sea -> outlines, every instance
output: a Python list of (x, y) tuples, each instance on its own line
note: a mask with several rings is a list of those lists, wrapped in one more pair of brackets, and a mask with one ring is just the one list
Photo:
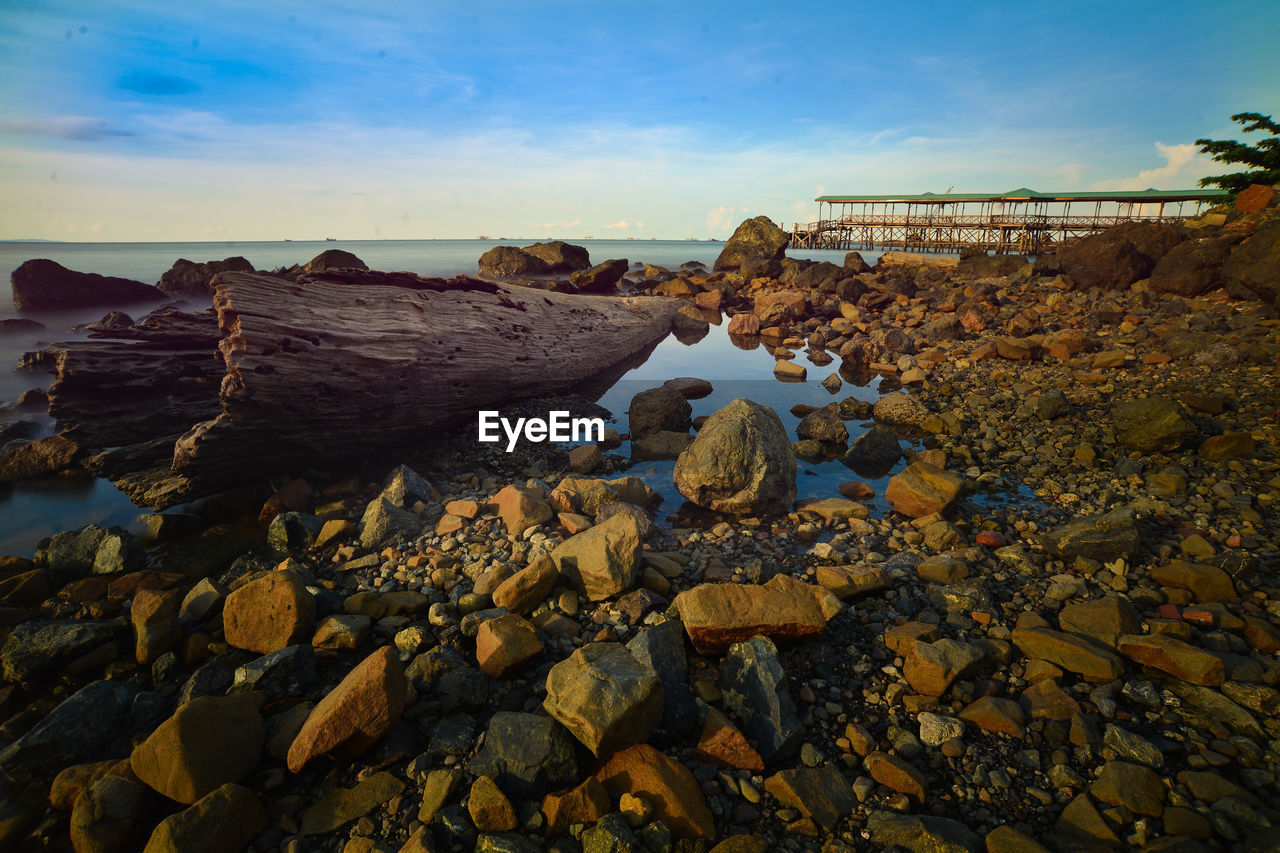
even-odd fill
[[(155, 283), (180, 257), (197, 263), (243, 255), (259, 270), (302, 264), (326, 249), (344, 249), (361, 258), (370, 268), (444, 277), (476, 273), (478, 257), (497, 245), (527, 245), (538, 240), (438, 240), (113, 243), (0, 242), (0, 263), (5, 290), (0, 296), (0, 318), (27, 316), (45, 323), (46, 330), (0, 336), (0, 424), (24, 420), (38, 420), (39, 436), (57, 430), (51, 418), (16, 411), (11, 403), (26, 389), (47, 387), (51, 376), (15, 369), (21, 355), (54, 342), (84, 338), (75, 327), (101, 318), (106, 309), (20, 315), (13, 307), (8, 275), (27, 259), (49, 258), (71, 269)], [(774, 407), (794, 440), (798, 419), (787, 412), (797, 403), (820, 405), (853, 395), (873, 402), (880, 395), (879, 380), (831, 392), (819, 383), (836, 370), (837, 364), (819, 367), (796, 358), (809, 369), (807, 382), (780, 382), (772, 376), (774, 357), (762, 346), (744, 349), (728, 337), (725, 321), (691, 346), (670, 337), (658, 345), (647, 361), (625, 375), (597, 401), (611, 411), (619, 431), (626, 432), (626, 410), (632, 395), (674, 377), (693, 376), (710, 381), (715, 389), (709, 397), (692, 402), (694, 416), (709, 414), (738, 396)], [(0, 494), (0, 554), (30, 555), (44, 536), (92, 523), (137, 529), (140, 510), (104, 479), (59, 477), (48, 481), (19, 484)], [(710, 268), (724, 243), (711, 241), (615, 240), (568, 240), (588, 249), (593, 263), (616, 258), (675, 269), (685, 262), (698, 261)], [(858, 477), (837, 460), (814, 464), (800, 463), (798, 497), (833, 497), (840, 482)], [(683, 501), (672, 482), (673, 461), (639, 462), (629, 473), (642, 477), (665, 498), (660, 513), (674, 512)], [(803, 250), (788, 253), (795, 257), (843, 263), (844, 251)], [(886, 509), (881, 502), (886, 478), (868, 481), (877, 491), (872, 513)], [(154, 306), (130, 306), (135, 320)], [(867, 426), (849, 422), (851, 437)], [(879, 253), (862, 253), (873, 264)], [(630, 449), (625, 444), (618, 452), (626, 457)]]

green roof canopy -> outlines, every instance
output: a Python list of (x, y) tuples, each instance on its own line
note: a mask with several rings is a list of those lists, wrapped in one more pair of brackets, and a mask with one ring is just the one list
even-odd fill
[(914, 195), (828, 195), (818, 197), (815, 201), (833, 203), (889, 202), (946, 204), (964, 202), (1030, 201), (1059, 202), (1083, 201), (1150, 202), (1207, 201), (1226, 199), (1229, 195), (1228, 191), (1217, 189), (1117, 191), (1065, 192), (1050, 193), (1039, 192), (1023, 187), (1000, 194), (992, 193), (926, 193)]

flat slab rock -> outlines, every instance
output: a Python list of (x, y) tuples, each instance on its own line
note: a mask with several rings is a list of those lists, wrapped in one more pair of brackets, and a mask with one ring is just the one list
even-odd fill
[(842, 603), (826, 589), (779, 574), (763, 585), (747, 584), (704, 584), (679, 594), (674, 603), (692, 643), (699, 653), (720, 652), (737, 642), (762, 634), (776, 640), (800, 639), (822, 633), (828, 621), (843, 609)]

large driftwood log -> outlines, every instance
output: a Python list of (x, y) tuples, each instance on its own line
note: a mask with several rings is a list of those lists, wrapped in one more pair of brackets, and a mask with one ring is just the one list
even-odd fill
[(216, 330), (209, 315), (156, 314), (119, 336), (131, 339), (58, 345), (49, 349), (58, 371), (51, 392), (51, 410), (82, 448), (100, 451), (85, 462), (90, 469), (112, 478), (138, 504), (162, 508), (273, 474), (295, 472), (321, 463), (359, 460), (421, 442), (431, 428), (518, 400), (599, 385), (601, 375), (615, 378), (670, 332), (679, 299), (596, 297), (503, 286), (474, 279), (428, 279), (409, 274), (340, 270), (290, 281), (254, 274), (225, 272), (215, 279)]

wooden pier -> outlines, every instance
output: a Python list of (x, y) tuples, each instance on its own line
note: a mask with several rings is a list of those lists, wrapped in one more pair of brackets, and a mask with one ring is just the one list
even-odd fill
[(1044, 193), (1022, 188), (1001, 194), (973, 193), (894, 196), (820, 196), (817, 221), (794, 224), (790, 234), (791, 248), (851, 250), (908, 250), (951, 253), (973, 250), (999, 253), (1044, 254), (1076, 239), (1127, 222), (1178, 222), (1199, 212), (1202, 205), (1220, 202), (1229, 195), (1223, 190), (1193, 190)]

